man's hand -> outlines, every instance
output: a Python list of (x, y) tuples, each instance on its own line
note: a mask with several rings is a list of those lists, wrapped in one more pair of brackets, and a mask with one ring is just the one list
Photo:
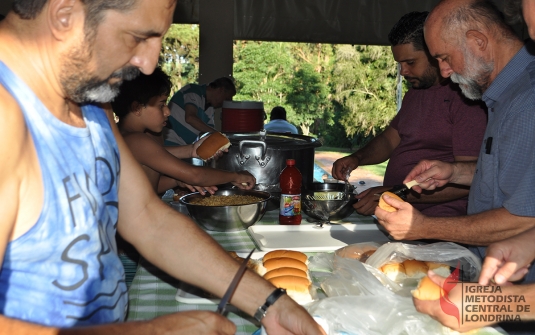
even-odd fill
[(185, 334), (212, 334), (231, 335), (236, 333), (236, 326), (229, 320), (225, 317), (214, 312), (204, 311), (186, 311), (183, 312), (171, 314), (156, 318), (149, 322), (153, 326), (151, 334)]
[(237, 172), (237, 176), (233, 182), (231, 183), (241, 189), (249, 190), (253, 188), (254, 187), (256, 183), (256, 179), (252, 174), (247, 171), (241, 171)]
[(480, 285), (487, 285), (492, 278), (499, 285), (505, 284), (509, 281), (516, 281), (521, 279), (528, 273), (530, 264), (535, 258), (535, 228), (534, 228), (502, 241), (491, 244), (486, 250), (486, 254), (479, 280)]
[(384, 192), (390, 189), (392, 187), (384, 186), (378, 186), (380, 187), (375, 187), (367, 189), (360, 193), (355, 198), (360, 200), (353, 205), (354, 209), (355, 207), (356, 212), (362, 215), (370, 215), (374, 214), (376, 206), (377, 207), (380, 196), (376, 196), (375, 194)]
[(398, 209), (396, 212), (388, 212), (376, 206), (375, 214), (379, 222), (389, 233), (395, 240), (413, 240), (425, 238), (425, 231), (424, 220), (425, 216), (418, 211), (410, 204), (385, 195), (383, 198), (386, 203)]
[(426, 160), (422, 160), (410, 171), (403, 182), (405, 184), (410, 181), (415, 180), (420, 184), (415, 186), (412, 189), (419, 193), (421, 193), (423, 189), (429, 190), (433, 190), (439, 187), (443, 186), (449, 182), (453, 175), (454, 171), (453, 165), (449, 163), (433, 160), (434, 161)]
[(355, 169), (359, 166), (359, 161), (357, 157), (351, 156), (347, 156), (337, 160), (333, 163), (332, 174), (333, 178), (340, 180), (346, 180), (349, 173)]
[[(492, 322), (463, 322), (461, 319), (461, 310), (463, 305), (462, 300), (462, 291), (464, 286), (465, 291), (468, 286), (480, 286), (476, 283), (463, 283), (463, 286), (459, 283), (453, 287), (449, 293), (446, 293), (448, 298), (459, 311), (459, 319), (451, 315), (445, 313), (441, 307), (440, 300), (428, 300), (426, 301), (413, 298), (414, 303), (416, 308), (419, 312), (427, 314), (444, 325), (457, 331), (464, 332), (474, 329), (483, 327), (492, 324)], [(429, 270), (428, 275), (431, 280), (442, 288), (444, 288), (444, 282), (449, 279), (437, 275), (430, 271)], [(464, 315), (469, 318), (469, 312), (464, 311)]]
[(298, 305), (292, 300), (288, 296), (284, 295), (276, 301), (276, 303), (270, 307), (265, 317), (262, 322), (268, 334), (301, 335), (326, 335), (322, 328), (315, 322), (307, 311), (302, 307)]

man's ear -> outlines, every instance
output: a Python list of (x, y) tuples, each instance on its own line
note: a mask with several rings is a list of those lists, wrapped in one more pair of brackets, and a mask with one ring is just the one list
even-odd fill
[(56, 39), (61, 40), (65, 40), (65, 33), (70, 32), (76, 24), (81, 24), (75, 20), (77, 20), (85, 18), (83, 14), (83, 6), (79, 0), (49, 0), (49, 4), (47, 8), (47, 19), (51, 30)]
[(483, 33), (479, 31), (475, 30), (470, 30), (466, 32), (467, 46), (473, 48), (473, 50), (484, 51), (485, 51), (488, 45), (488, 37)]

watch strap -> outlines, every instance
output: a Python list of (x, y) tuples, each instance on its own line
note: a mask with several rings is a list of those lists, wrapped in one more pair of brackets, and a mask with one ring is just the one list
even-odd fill
[(265, 316), (269, 307), (275, 303), (282, 295), (286, 294), (286, 290), (282, 288), (277, 288), (268, 296), (264, 304), (258, 308), (254, 315), (255, 319), (260, 322)]

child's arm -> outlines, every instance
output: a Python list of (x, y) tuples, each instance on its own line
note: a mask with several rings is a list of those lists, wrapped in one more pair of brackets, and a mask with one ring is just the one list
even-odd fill
[(138, 162), (163, 175), (177, 179), (191, 185), (206, 186), (218, 185), (228, 183), (232, 183), (240, 188), (247, 189), (254, 187), (256, 180), (251, 174), (245, 171), (236, 172), (226, 171), (202, 166), (194, 166), (183, 161), (174, 156), (170, 153), (162, 146), (144, 134), (140, 133), (124, 137), (128, 145)]

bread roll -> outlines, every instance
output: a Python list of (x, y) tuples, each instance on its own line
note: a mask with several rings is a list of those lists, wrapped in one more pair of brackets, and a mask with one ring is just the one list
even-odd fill
[(283, 276), (275, 277), (268, 280), (274, 285), (274, 286), (285, 289), (289, 291), (293, 291), (301, 293), (308, 293), (311, 282), (306, 278), (294, 276), (286, 275), (288, 276)]
[(306, 272), (308, 268), (306, 264), (300, 261), (293, 258), (290, 258), (285, 257), (281, 258), (275, 258), (269, 259), (266, 261), (264, 261), (263, 265), (268, 273), (271, 270), (279, 268), (286, 267), (296, 268)]
[(340, 257), (356, 259), (364, 263), (377, 249), (377, 246), (365, 245), (366, 246), (358, 245), (349, 245), (347, 246), (336, 250), (335, 254)]
[(401, 263), (394, 263), (392, 264), (387, 264), (383, 265), (380, 269), (388, 278), (394, 281), (401, 281), (407, 278), (405, 271), (404, 265)]
[(197, 149), (197, 154), (201, 159), (205, 161), (211, 159), (218, 151), (223, 150), (228, 148), (231, 144), (229, 140), (226, 136), (219, 132), (213, 132), (205, 139)]
[(426, 266), (427, 265), (429, 270), (431, 270), (435, 273), (443, 277), (448, 277), (451, 273), (450, 266), (446, 264), (433, 262), (426, 262)]
[(307, 255), (303, 253), (298, 251), (286, 250), (274, 250), (269, 252), (264, 255), (263, 260), (264, 262), (270, 259), (277, 258), (291, 258), (296, 259), (306, 264), (306, 263), (308, 259)]
[(440, 299), (442, 293), (443, 295), (444, 293), (441, 287), (436, 284), (427, 276), (426, 276), (421, 279), (417, 288), (417, 289), (412, 291), (412, 296), (420, 300), (436, 300)]
[(306, 272), (300, 269), (287, 267), (283, 267), (281, 268), (277, 268), (270, 271), (266, 273), (263, 277), (267, 280), (269, 280), (276, 277), (285, 276), (289, 276), (287, 275), (300, 277), (309, 279), (308, 278), (308, 276)]
[(403, 201), (405, 201), (404, 200), (395, 194), (391, 192), (384, 192), (380, 197), (378, 206), (382, 209), (389, 212), (394, 212), (398, 209), (386, 203), (383, 198), (384, 195), (387, 195), (398, 200)]
[(420, 261), (416, 260), (407, 260), (403, 262), (403, 263), (407, 277), (414, 278), (422, 278), (426, 276), (427, 275), (428, 267), (425, 262)]

